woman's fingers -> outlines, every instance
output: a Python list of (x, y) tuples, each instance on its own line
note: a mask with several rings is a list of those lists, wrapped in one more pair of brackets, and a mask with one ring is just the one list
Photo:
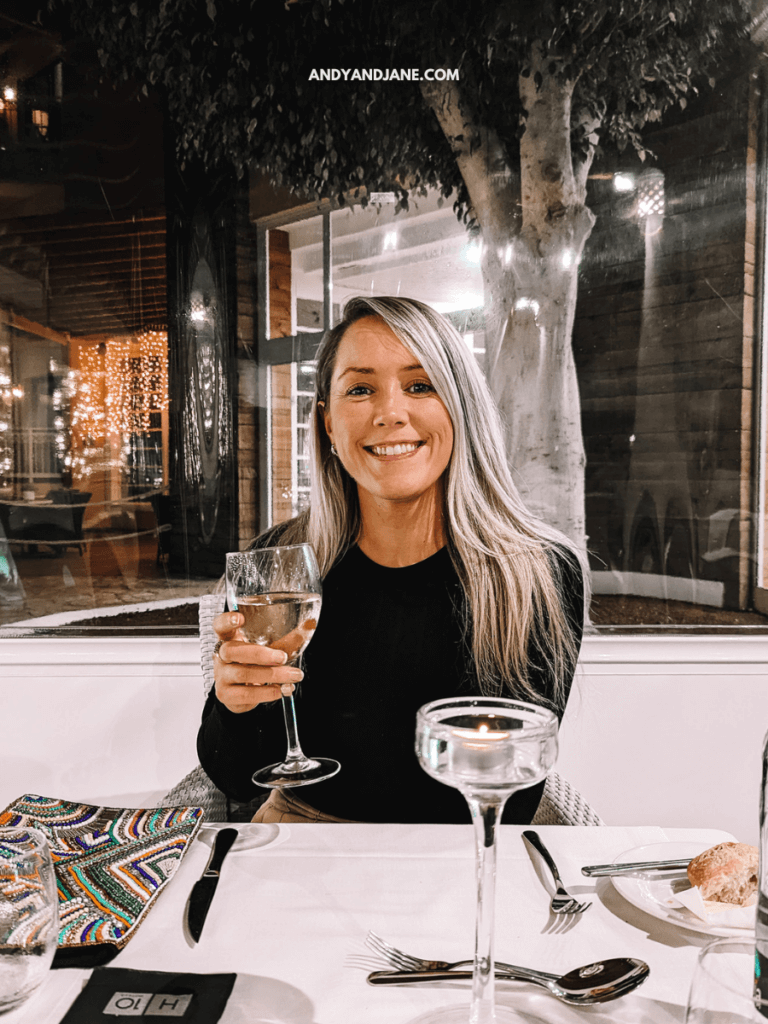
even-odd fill
[(292, 692), (295, 684), (303, 678), (302, 670), (287, 664), (308, 642), (317, 624), (316, 619), (307, 619), (300, 627), (269, 646), (245, 642), (240, 629), (244, 621), (242, 614), (237, 612), (227, 612), (213, 618), (213, 627), (219, 639), (214, 660), (214, 674), (217, 698), (231, 711), (237, 713), (249, 711), (261, 703), (274, 701)]
[(251, 710), (261, 703), (272, 702), (280, 698), (283, 694), (287, 695), (291, 693), (298, 678), (279, 682), (270, 682), (266, 681), (255, 683), (253, 681), (243, 682), (240, 674), (236, 671), (234, 680), (230, 678), (229, 671), (216, 676), (216, 694), (220, 702), (233, 712), (240, 713)]
[(279, 686), (288, 683), (295, 683), (300, 681), (303, 676), (302, 670), (289, 666), (279, 666), (271, 668), (263, 667), (255, 667), (240, 663), (234, 663), (228, 665), (224, 665), (217, 676), (228, 683), (243, 686), (261, 687), (271, 685)]
[(234, 639), (237, 634), (239, 629), (244, 623), (244, 618), (240, 612), (226, 612), (214, 617), (212, 624), (213, 628), (220, 640), (227, 640)]
[(232, 711), (238, 713), (250, 710), (259, 704), (276, 700), (281, 696), (292, 692), (294, 684), (304, 678), (301, 670), (286, 664), (287, 656), (285, 652), (261, 645), (247, 643), (234, 639), (222, 643), (214, 660), (214, 674), (217, 698)]
[(249, 643), (238, 639), (230, 639), (222, 643), (218, 650), (218, 657), (225, 664), (235, 663), (268, 667), (284, 666), (289, 658), (284, 651), (258, 644)]
[(266, 685), (258, 687), (221, 684), (217, 682), (216, 689), (218, 699), (231, 711), (235, 713), (243, 713), (251, 710), (259, 704), (277, 701), (282, 695), (281, 686), (271, 685)]

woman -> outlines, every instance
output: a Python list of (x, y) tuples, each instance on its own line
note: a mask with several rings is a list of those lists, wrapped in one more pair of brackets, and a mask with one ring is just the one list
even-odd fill
[[(484, 378), (466, 344), (445, 318), (416, 300), (377, 297), (349, 301), (342, 322), (327, 335), (318, 354), (312, 450), (312, 501), (310, 510), (257, 540), (259, 546), (309, 541), (317, 553), (323, 584), (323, 605), (318, 627), (305, 655), (306, 680), (297, 699), (302, 746), (308, 755), (331, 755), (343, 764), (338, 776), (310, 787), (273, 793), (255, 820), (325, 820), (463, 822), (468, 817), (464, 797), (421, 772), (412, 749), (416, 709), (430, 700), (464, 693), (505, 694), (550, 706), (562, 717), (581, 641), (584, 601), (583, 573), (569, 540), (535, 519), (521, 503), (506, 464), (500, 419)], [(224, 613), (213, 621), (220, 641), (214, 667), (216, 686), (207, 703), (198, 740), (201, 765), (222, 791), (245, 802), (260, 792), (249, 779), (256, 768), (284, 758), (285, 738), (278, 697), (303, 677), (280, 652), (239, 640), (240, 614)], [(542, 783), (509, 799), (503, 821), (527, 824), (535, 813), (543, 787)]]

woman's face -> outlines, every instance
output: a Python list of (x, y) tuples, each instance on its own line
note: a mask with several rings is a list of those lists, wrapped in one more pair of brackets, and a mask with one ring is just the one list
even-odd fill
[(362, 491), (380, 500), (403, 502), (426, 496), (440, 488), (440, 480), (450, 461), (453, 445), (453, 427), (445, 406), (418, 360), (398, 339), (391, 329), (378, 317), (370, 316), (357, 321), (347, 329), (338, 347), (328, 399), (324, 407), (325, 428), (344, 467)]

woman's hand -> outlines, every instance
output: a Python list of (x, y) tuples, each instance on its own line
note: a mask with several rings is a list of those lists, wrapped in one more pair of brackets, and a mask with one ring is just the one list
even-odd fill
[(214, 672), (216, 696), (232, 713), (248, 712), (261, 703), (274, 701), (281, 697), (284, 687), (286, 693), (292, 692), (294, 684), (304, 678), (301, 670), (287, 665), (288, 655), (284, 650), (243, 641), (241, 629), (245, 618), (238, 612), (227, 612), (214, 617), (213, 627), (222, 644), (214, 658)]

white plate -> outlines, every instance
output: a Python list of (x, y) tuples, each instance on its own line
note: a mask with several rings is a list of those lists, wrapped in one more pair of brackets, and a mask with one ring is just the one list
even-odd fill
[[(681, 888), (690, 888), (684, 869), (674, 873), (649, 872), (632, 876), (611, 876), (612, 885), (629, 903), (655, 917), (692, 931), (718, 936), (741, 936), (753, 931), (755, 927), (720, 926), (703, 920), (681, 905), (675, 897), (675, 892)], [(689, 842), (669, 842), (642, 846), (625, 852), (615, 858), (615, 863), (620, 863), (675, 859), (688, 857), (692, 858), (707, 849), (712, 844)]]

